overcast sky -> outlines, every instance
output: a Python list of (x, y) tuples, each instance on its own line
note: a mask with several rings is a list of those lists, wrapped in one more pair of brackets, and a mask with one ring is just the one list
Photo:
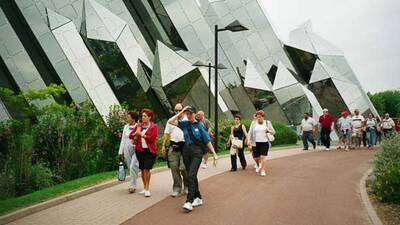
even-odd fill
[(400, 0), (290, 0), (258, 0), (264, 3), (264, 7), (275, 29), (282, 40), (287, 41), (289, 32), (305, 21), (310, 19), (313, 25), (314, 32), (330, 41), (344, 51), (346, 57), (364, 87), (367, 91), (375, 92), (390, 89), (400, 89)]

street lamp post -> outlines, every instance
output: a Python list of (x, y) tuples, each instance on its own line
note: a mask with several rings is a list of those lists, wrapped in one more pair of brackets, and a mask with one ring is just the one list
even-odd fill
[(208, 117), (210, 120), (211, 116), (211, 66), (212, 68), (211, 63), (210, 61), (208, 64)]
[[(215, 37), (215, 54), (214, 58), (215, 60), (214, 65), (218, 65), (218, 32), (228, 30), (232, 32), (238, 32), (247, 30), (249, 29), (245, 27), (237, 20), (235, 20), (224, 28), (219, 29), (217, 24), (216, 26), (215, 24), (215, 29), (214, 33)], [(214, 81), (215, 89), (215, 96), (214, 94), (215, 100), (214, 124), (215, 134), (214, 146), (218, 151), (218, 138), (219, 134), (218, 125), (218, 67), (215, 67), (215, 83)]]

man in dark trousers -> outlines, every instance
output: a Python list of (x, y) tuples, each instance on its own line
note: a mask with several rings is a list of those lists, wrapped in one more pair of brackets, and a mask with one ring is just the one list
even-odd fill
[(323, 114), (320, 116), (319, 121), (321, 128), (321, 141), (324, 146), (325, 146), (327, 151), (331, 150), (330, 149), (330, 133), (331, 133), (334, 121), (334, 119), (330, 114), (327, 108), (323, 109)]
[[(184, 140), (185, 142), (182, 154), (184, 163), (186, 168), (188, 179), (188, 192), (187, 199), (183, 206), (183, 208), (189, 212), (193, 210), (193, 207), (200, 206), (204, 203), (203, 202), (199, 189), (197, 175), (202, 159), (204, 151), (206, 145), (213, 154), (214, 162), (215, 166), (218, 157), (210, 141), (210, 137), (203, 124), (196, 120), (196, 115), (197, 111), (195, 107), (186, 106), (183, 110), (176, 115), (169, 119), (168, 122), (173, 125), (177, 125), (184, 133)], [(178, 120), (184, 113), (187, 113), (187, 120)]]

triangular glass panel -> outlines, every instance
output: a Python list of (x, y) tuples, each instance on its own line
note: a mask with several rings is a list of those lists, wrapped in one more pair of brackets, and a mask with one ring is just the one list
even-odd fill
[(49, 25), (50, 29), (53, 30), (68, 23), (72, 21), (72, 20), (59, 14), (48, 8), (46, 8)]
[(246, 69), (245, 74), (244, 87), (246, 87), (260, 90), (271, 91), (271, 89), (270, 87), (262, 77), (257, 70), (255, 66), (250, 59), (247, 59), (246, 62)]
[(290, 71), (284, 66), (282, 62), (279, 62), (278, 64), (278, 68), (275, 80), (273, 86), (273, 90), (277, 90), (281, 88), (287, 87), (292, 85), (298, 83), (298, 82)]
[[(174, 81), (194, 69), (196, 68), (191, 65), (191, 63), (168, 47), (164, 44), (158, 40), (157, 45), (157, 52), (156, 58), (158, 58), (158, 62), (154, 67), (158, 66), (159, 71), (160, 73), (161, 83), (163, 87)], [(156, 68), (153, 69), (156, 71)]]

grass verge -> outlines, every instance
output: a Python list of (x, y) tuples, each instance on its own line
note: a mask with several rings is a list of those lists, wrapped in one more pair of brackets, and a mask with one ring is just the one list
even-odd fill
[[(60, 184), (47, 188), (25, 195), (14, 198), (4, 200), (0, 200), (0, 215), (3, 215), (7, 213), (10, 213), (19, 209), (43, 202), (50, 199), (54, 198), (95, 185), (116, 178), (116, 171), (109, 171), (77, 179)], [(166, 166), (166, 162), (162, 161), (158, 161), (153, 167), (157, 168)], [(294, 147), (297, 145), (289, 144), (273, 146), (273, 148)], [(229, 154), (229, 150), (223, 149), (225, 150), (220, 150), (218, 154), (221, 156)]]

